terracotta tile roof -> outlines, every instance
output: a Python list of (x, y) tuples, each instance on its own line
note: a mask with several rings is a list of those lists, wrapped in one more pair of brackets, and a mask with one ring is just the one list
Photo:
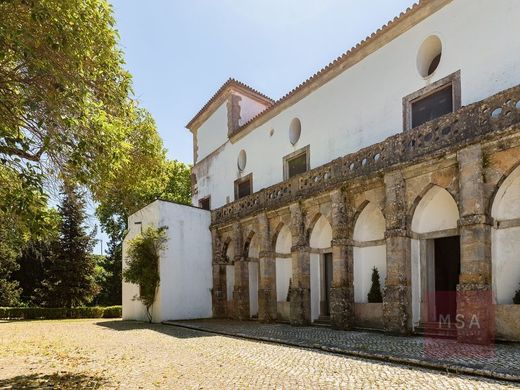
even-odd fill
[(200, 110), (186, 126), (189, 130), (199, 117), (216, 101), (229, 88), (234, 88), (242, 91), (252, 95), (262, 102), (267, 106), (271, 106), (275, 101), (264, 94), (253, 88), (244, 83), (232, 78), (229, 78)]

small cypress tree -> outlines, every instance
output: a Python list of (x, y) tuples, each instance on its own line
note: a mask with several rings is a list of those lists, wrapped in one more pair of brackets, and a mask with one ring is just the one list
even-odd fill
[(518, 290), (517, 290), (513, 298), (513, 303), (516, 304), (520, 304), (520, 289)]
[(368, 302), (371, 303), (381, 303), (383, 300), (380, 283), (380, 278), (378, 270), (375, 266), (372, 272), (372, 278), (371, 276), (372, 283), (371, 288), (368, 294)]
[(62, 201), (58, 208), (61, 219), (59, 236), (52, 248), (52, 253), (45, 270), (45, 279), (42, 283), (42, 303), (48, 307), (63, 307), (70, 308), (90, 303), (99, 291), (99, 287), (95, 284), (96, 266), (95, 260), (91, 253), (95, 243), (95, 231), (88, 233), (85, 226), (86, 215), (85, 208), (85, 201), (81, 193), (75, 186), (65, 183), (62, 189)]

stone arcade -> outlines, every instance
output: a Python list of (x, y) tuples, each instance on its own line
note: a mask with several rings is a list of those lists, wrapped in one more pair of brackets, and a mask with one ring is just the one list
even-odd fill
[[(429, 0), (415, 5), (276, 102), (239, 81), (228, 80), (187, 126), (194, 136), (193, 204), (211, 211), (212, 277), (211, 296), (212, 316), (245, 319), (257, 318), (264, 322), (287, 321), (296, 326), (328, 321), (337, 329), (373, 328), (401, 334), (428, 330), (428, 324), (450, 321), (445, 332), (454, 332), (461, 341), (484, 343), (495, 337), (520, 340), (520, 305), (512, 305), (513, 294), (520, 288), (520, 74), (520, 5), (519, 1)], [(383, 292), (383, 303), (367, 303), (373, 267), (379, 270)]]

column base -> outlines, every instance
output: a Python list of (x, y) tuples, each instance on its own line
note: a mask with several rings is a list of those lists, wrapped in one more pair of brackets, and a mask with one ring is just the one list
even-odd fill
[(351, 330), (354, 325), (354, 309), (353, 290), (347, 287), (332, 287), (330, 291), (330, 303), (331, 323), (333, 328), (340, 330)]
[(212, 304), (213, 308), (212, 313), (213, 318), (227, 318), (227, 303), (225, 291), (213, 289), (212, 292)]
[(259, 321), (266, 323), (271, 323), (276, 321), (277, 317), (277, 304), (275, 292), (271, 289), (259, 289), (258, 293), (259, 295)]
[(246, 320), (250, 318), (249, 289), (239, 288), (235, 287), (235, 289), (233, 292), (233, 304), (234, 302), (233, 318), (239, 320)]
[(311, 324), (311, 315), (310, 292), (310, 288), (292, 287), (290, 293), (290, 321), (291, 325), (296, 326), (303, 326)]
[(410, 291), (409, 287), (405, 285), (398, 285), (396, 286), (385, 286), (384, 290), (383, 309), (384, 328), (387, 333), (402, 335), (408, 335), (412, 333), (411, 318), (411, 300), (409, 299)]
[(457, 287), (457, 321), (456, 325), (457, 329), (457, 340), (462, 343), (479, 344), (484, 345), (493, 344), (495, 337), (495, 320), (493, 298), (491, 286), (486, 284), (471, 284), (459, 284)]

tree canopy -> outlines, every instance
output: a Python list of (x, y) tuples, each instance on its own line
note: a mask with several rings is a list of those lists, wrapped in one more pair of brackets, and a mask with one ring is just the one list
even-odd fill
[(123, 154), (127, 118), (132, 112), (128, 97), (130, 93), (130, 75), (123, 68), (123, 55), (117, 46), (118, 38), (110, 5), (105, 0), (9, 0), (0, 3), (0, 157), (3, 163), (18, 170), (36, 165), (46, 167), (46, 173), (62, 174), (67, 172), (87, 183), (107, 173)]
[(107, 0), (0, 0), (0, 183), (0, 304), (14, 304), (20, 292), (19, 283), (9, 277), (19, 269), (19, 263), (30, 264), (33, 259), (26, 257), (39, 253), (25, 247), (30, 240), (34, 244), (57, 231), (59, 217), (48, 206), (48, 185), (65, 181), (86, 190), (97, 206), (96, 214), (110, 238), (109, 251), (105, 264), (108, 271), (104, 277), (106, 301), (115, 302), (121, 294), (121, 243), (125, 233), (127, 216), (158, 197), (182, 203), (190, 203), (190, 167), (176, 161), (169, 161), (152, 116), (137, 103), (131, 88), (131, 76), (124, 68), (124, 56), (118, 45), (119, 41), (112, 9)]

